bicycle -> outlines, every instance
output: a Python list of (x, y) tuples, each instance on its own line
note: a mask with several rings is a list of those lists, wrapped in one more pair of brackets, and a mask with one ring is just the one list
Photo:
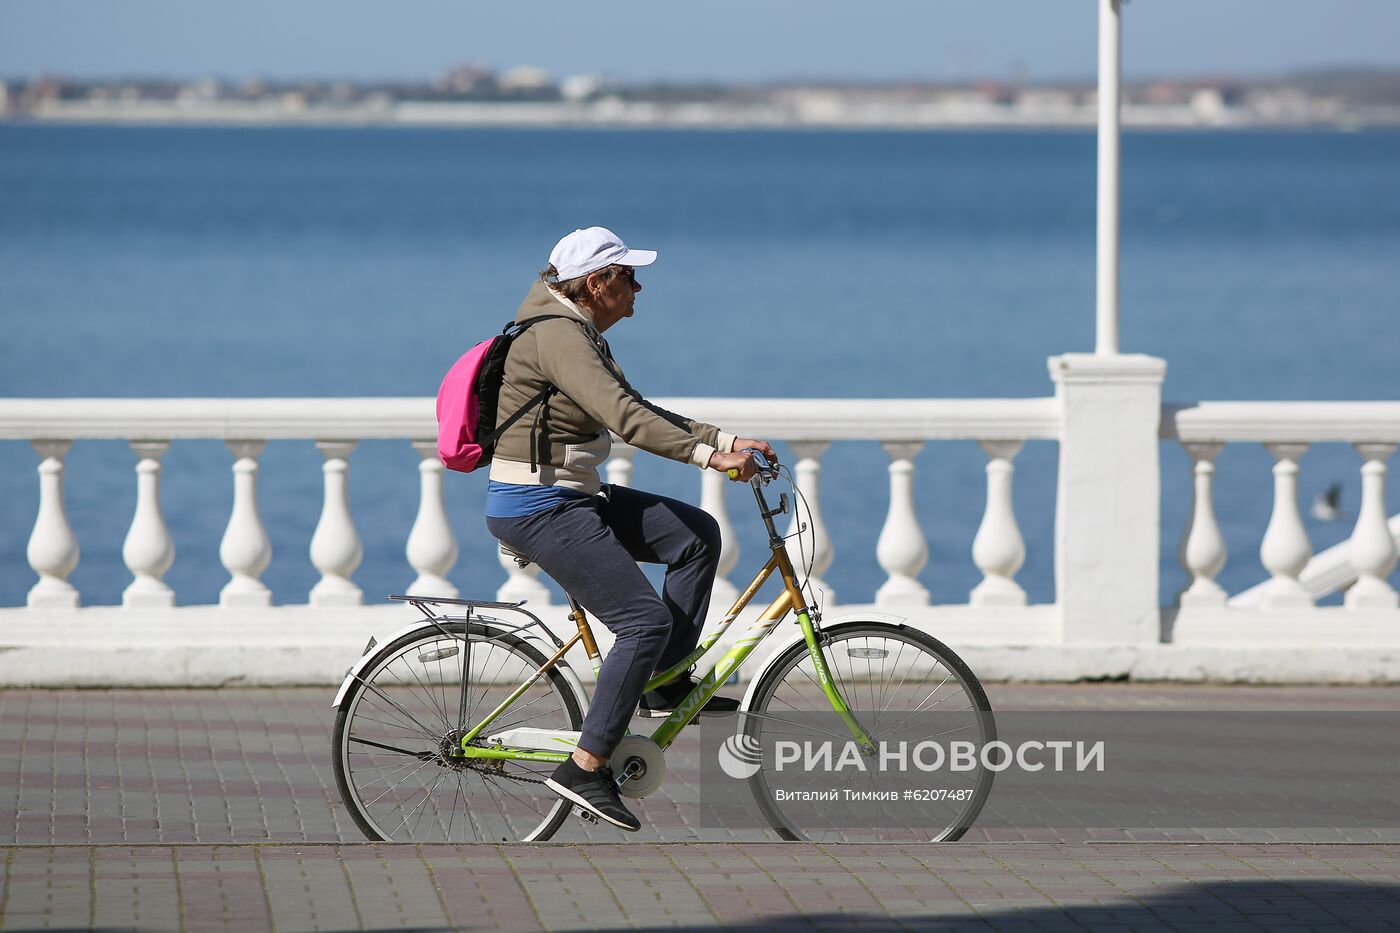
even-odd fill
[[(416, 607), (426, 617), (390, 636), (382, 648), (372, 639), (336, 694), (333, 757), (337, 786), (355, 824), (371, 841), (545, 841), (559, 829), (574, 806), (543, 786), (544, 779), (577, 743), (589, 695), (564, 655), (581, 644), (596, 673), (602, 659), (584, 610), (571, 596), (568, 603), (577, 631), (563, 641), (521, 603), (392, 595)], [(623, 796), (646, 797), (664, 784), (665, 751), (737, 667), (792, 613), (802, 637), (771, 654), (748, 688), (739, 716), (740, 750), (757, 759), (764, 742), (806, 727), (810, 737), (834, 736), (854, 744), (857, 756), (873, 763), (884, 741), (909, 727), (926, 736), (925, 713), (938, 716), (937, 735), (959, 734), (979, 748), (996, 739), (994, 716), (984, 690), (969, 667), (948, 646), (910, 626), (869, 618), (822, 623), (820, 613), (809, 607), (775, 517), (790, 511), (786, 492), (771, 509), (763, 489), (780, 476), (801, 496), (788, 471), (760, 460), (759, 469), (750, 481), (772, 554), (712, 632), (685, 658), (647, 683), (648, 692), (685, 673), (714, 647), (774, 572), (781, 576), (782, 591), (649, 737), (628, 733), (614, 751), (612, 762)], [(940, 779), (961, 781), (955, 793), (921, 807), (928, 824), (895, 827), (833, 827), (824, 812), (776, 799), (773, 764), (759, 762), (747, 782), (765, 819), (783, 840), (906, 837), (945, 842), (960, 838), (973, 823), (990, 790), (993, 772), (982, 763), (967, 773)], [(819, 712), (830, 722), (810, 721)]]

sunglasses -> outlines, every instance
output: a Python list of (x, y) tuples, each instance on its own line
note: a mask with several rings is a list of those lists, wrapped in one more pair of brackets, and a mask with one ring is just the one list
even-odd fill
[(617, 265), (613, 267), (617, 271), (617, 275), (625, 279), (630, 284), (636, 284), (637, 281), (634, 267), (621, 265)]

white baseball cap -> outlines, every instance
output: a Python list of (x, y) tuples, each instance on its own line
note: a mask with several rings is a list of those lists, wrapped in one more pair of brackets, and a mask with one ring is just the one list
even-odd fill
[(613, 264), (632, 266), (645, 266), (654, 262), (658, 256), (655, 251), (629, 249), (616, 234), (605, 228), (596, 226), (577, 230), (560, 239), (551, 252), (549, 261), (556, 269), (559, 280), (564, 281), (588, 274)]

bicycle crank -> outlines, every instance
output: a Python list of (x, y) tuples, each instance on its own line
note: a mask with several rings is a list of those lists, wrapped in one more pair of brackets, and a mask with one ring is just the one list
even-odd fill
[(618, 774), (618, 787), (620, 795), (635, 798), (643, 798), (654, 792), (663, 784), (666, 773), (666, 765), (663, 750), (651, 739), (642, 735), (629, 734), (624, 736), (615, 748), (610, 759), (614, 772)]

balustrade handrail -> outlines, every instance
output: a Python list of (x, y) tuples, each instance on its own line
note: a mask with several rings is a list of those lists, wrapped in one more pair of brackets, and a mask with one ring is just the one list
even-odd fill
[[(0, 399), (0, 439), (241, 439), (336, 438), (351, 439), (432, 438), (437, 435), (433, 398), (370, 397), (366, 398), (144, 398)], [(747, 435), (767, 436), (792, 441), (817, 440), (1055, 440), (1058, 436), (1061, 414), (1055, 398), (1005, 399), (873, 399), (717, 398), (656, 398), (657, 404)]]
[[(233, 455), (234, 502), (219, 554), (231, 578), (220, 594), (221, 606), (270, 606), (271, 594), (259, 578), (271, 559), (271, 545), (257, 508), (258, 458), (270, 440), (311, 439), (323, 455), (324, 506), (310, 545), (310, 559), (323, 576), (308, 596), (313, 607), (360, 605), (362, 594), (350, 578), (364, 555), (347, 496), (351, 453), (361, 440), (408, 439), (419, 454), (420, 505), (405, 551), (418, 577), (408, 591), (428, 595), (457, 595), (446, 574), (456, 560), (457, 548), (443, 502), (443, 466), (437, 457), (434, 398), (310, 398), (0, 399), (0, 439), (28, 440), (40, 455), (40, 507), (26, 554), (39, 579), (27, 598), (31, 608), (77, 607), (80, 596), (67, 578), (78, 563), (80, 548), (64, 513), (63, 459), (75, 440), (125, 439), (137, 456), (138, 503), (122, 552), (134, 579), (123, 595), (123, 605), (142, 608), (174, 606), (175, 595), (162, 578), (174, 559), (174, 545), (160, 509), (160, 461), (174, 440), (224, 440)], [(929, 556), (913, 501), (914, 458), (929, 440), (975, 440), (987, 455), (987, 504), (972, 550), (984, 580), (968, 597), (977, 606), (1025, 606), (1025, 591), (1013, 580), (1026, 555), (1012, 504), (1012, 461), (1026, 440), (1058, 440), (1061, 422), (1060, 399), (784, 399), (662, 398), (658, 403), (747, 436), (767, 437), (791, 444), (795, 480), (809, 508), (808, 519), (792, 528), (812, 556), (810, 583), (836, 601), (820, 576), (832, 562), (833, 548), (820, 508), (821, 458), (833, 440), (875, 440), (889, 456), (890, 505), (877, 545), (877, 560), (890, 577), (875, 595), (879, 603), (927, 605), (930, 594), (915, 578)], [(707, 470), (701, 477), (701, 506), (717, 518), (724, 543), (717, 590), (737, 554), (724, 503), (722, 474)], [(502, 563), (510, 576), (498, 598), (549, 600), (535, 567), (521, 568), (508, 558)], [(633, 448), (617, 445), (606, 467), (609, 483), (629, 484)]]
[(1400, 402), (1374, 401), (1200, 401), (1163, 403), (1160, 438), (1188, 443), (1239, 442), (1279, 443), (1296, 442), (1400, 443)]

